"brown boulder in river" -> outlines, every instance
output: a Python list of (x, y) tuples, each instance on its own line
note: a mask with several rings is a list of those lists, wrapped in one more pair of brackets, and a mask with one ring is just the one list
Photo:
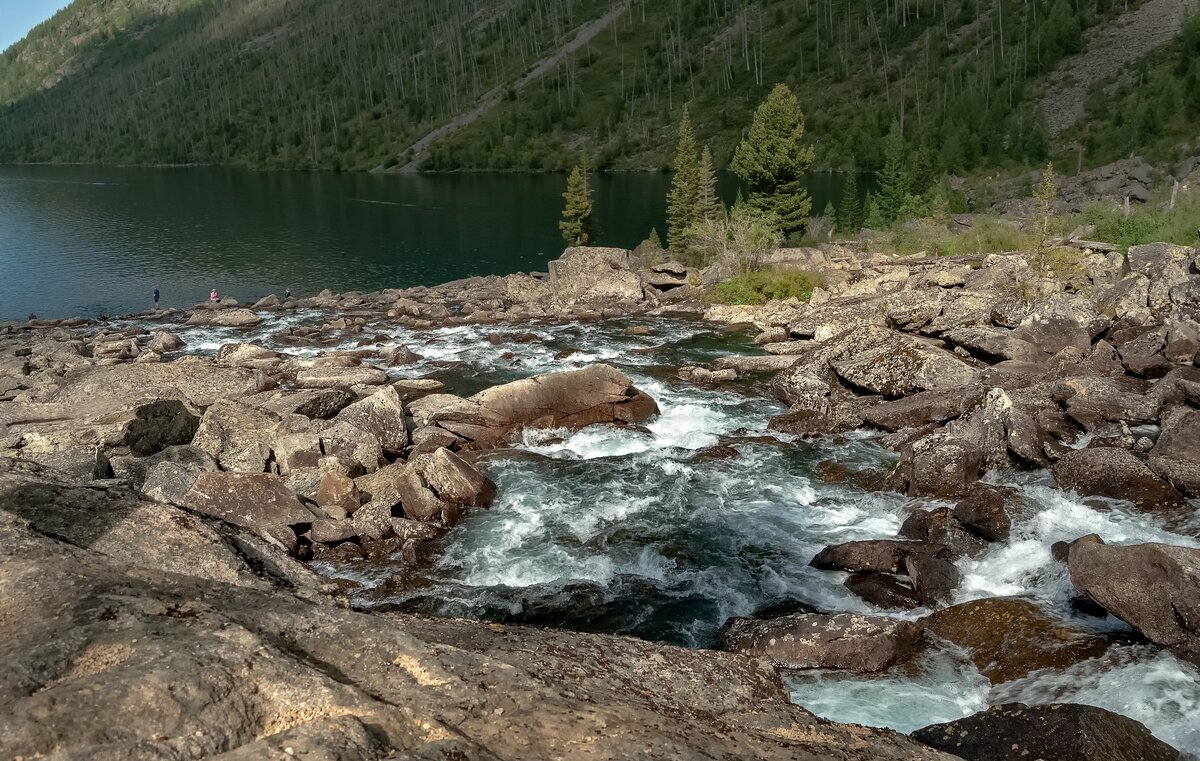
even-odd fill
[(1108, 640), (1102, 636), (1080, 632), (1054, 621), (1034, 603), (1016, 598), (989, 598), (955, 605), (935, 613), (926, 619), (927, 628), (931, 633), (965, 649), (975, 666), (994, 684), (1021, 678), (1033, 671), (1043, 668), (1064, 668), (1078, 662), (1101, 655), (1108, 647)]
[(1176, 487), (1191, 497), (1200, 497), (1200, 411), (1189, 410), (1181, 413), (1169, 426), (1165, 426), (1162, 434), (1149, 454), (1149, 467), (1172, 483)]

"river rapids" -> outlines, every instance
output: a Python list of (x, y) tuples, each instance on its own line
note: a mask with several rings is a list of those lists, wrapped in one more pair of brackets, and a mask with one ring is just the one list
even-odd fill
[[(644, 427), (593, 426), (577, 432), (536, 430), (511, 449), (487, 453), (477, 463), (500, 487), (492, 509), (471, 511), (448, 535), (433, 566), (414, 571), (396, 562), (317, 563), (322, 574), (345, 581), (356, 606), (619, 634), (695, 648), (711, 647), (722, 624), (731, 617), (804, 611), (883, 613), (916, 618), (929, 613), (924, 608), (898, 614), (874, 609), (842, 586), (846, 574), (818, 571), (807, 564), (826, 544), (894, 536), (914, 502), (901, 494), (865, 491), (844, 479), (823, 479), (821, 462), (844, 471), (885, 466), (896, 457), (873, 442), (870, 431), (803, 442), (767, 429), (769, 418), (784, 411), (761, 382), (742, 382), (711, 391), (675, 379), (676, 368), (736, 353), (760, 353), (751, 335), (692, 320), (633, 320), (524, 326), (537, 340), (491, 343), (488, 334), (513, 330), (505, 326), (460, 326), (422, 331), (388, 328), (392, 346), (404, 344), (423, 358), (416, 364), (388, 370), (395, 377), (437, 377), (451, 393), (464, 394), (527, 376), (606, 362), (619, 368), (658, 402), (662, 414)], [(954, 647), (933, 645), (917, 660), (872, 677), (828, 670), (785, 673), (794, 702), (832, 720), (908, 730), (969, 715), (992, 704), (1074, 702), (1096, 705), (1135, 718), (1177, 749), (1200, 749), (1200, 672), (1162, 650), (1137, 643), (1113, 645), (1103, 657), (994, 686)], [(1200, 548), (1200, 509), (1168, 526), (1122, 502), (1080, 498), (1057, 489), (1047, 472), (992, 475), (992, 482), (1012, 486), (1040, 509), (1015, 517), (1011, 538), (957, 563), (964, 579), (954, 603), (994, 596), (1019, 596), (1038, 603), (1054, 616), (1065, 616), (1072, 591), (1065, 565), (1051, 558), (1050, 544), (1093, 532), (1115, 544), (1161, 542)], [(320, 324), (322, 314), (297, 312), (256, 333), (185, 327), (179, 331), (190, 353), (213, 353), (224, 343), (245, 340), (297, 355), (317, 352), (278, 344), (272, 335), (286, 324)], [(1072, 627), (1134, 633), (1120, 622), (1071, 615)], [(356, 349), (354, 341), (324, 349)]]

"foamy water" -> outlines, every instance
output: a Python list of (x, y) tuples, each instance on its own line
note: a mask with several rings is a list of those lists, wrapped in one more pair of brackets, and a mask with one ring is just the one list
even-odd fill
[[(673, 369), (726, 354), (755, 351), (747, 335), (724, 335), (712, 326), (686, 321), (643, 320), (564, 326), (464, 326), (419, 332), (368, 325), (362, 335), (388, 334), (384, 348), (405, 344), (424, 359), (417, 364), (387, 369), (395, 377), (437, 377), (458, 394), (533, 374), (578, 368), (601, 360), (616, 365), (658, 401), (662, 415), (641, 427), (593, 426), (580, 431), (530, 431), (517, 447), (482, 457), (479, 465), (499, 484), (499, 497), (491, 510), (474, 510), (450, 533), (435, 567), (413, 574), (398, 563), (322, 566), (322, 571), (362, 583), (358, 605), (627, 634), (696, 647), (710, 646), (718, 627), (730, 616), (805, 608), (881, 613), (843, 588), (844, 574), (813, 570), (807, 562), (828, 543), (893, 536), (914, 504), (902, 495), (866, 492), (848, 483), (825, 483), (815, 469), (825, 459), (853, 468), (888, 467), (896, 459), (861, 432), (807, 443), (767, 432), (770, 417), (782, 411), (759, 381), (711, 391), (674, 380)], [(829, 719), (907, 730), (960, 717), (999, 702), (1078, 702), (1097, 705), (1135, 718), (1182, 751), (1200, 748), (1200, 673), (1155, 647), (1122, 647), (1095, 661), (993, 687), (960, 654), (934, 648), (914, 662), (873, 677), (833, 672), (809, 672), (787, 676), (794, 701)], [(1055, 615), (1066, 616), (1072, 591), (1065, 566), (1050, 557), (1050, 544), (1095, 532), (1111, 543), (1163, 542), (1198, 548), (1196, 518), (1168, 528), (1156, 517), (1119, 502), (1081, 499), (1056, 489), (1045, 473), (1007, 474), (996, 481), (1017, 489), (1028, 508), (1015, 514), (1011, 539), (957, 563), (964, 577), (956, 602), (995, 596), (1027, 596)], [(270, 345), (279, 320), (249, 332), (189, 327), (179, 331), (191, 352), (215, 352), (224, 342), (249, 340)], [(488, 334), (529, 331), (538, 337), (532, 343), (490, 343)], [(1129, 630), (1121, 621), (1073, 622), (1100, 630)], [(651, 327), (653, 336), (631, 336), (622, 332), (633, 323)], [(319, 315), (286, 317), (287, 324), (320, 324)], [(358, 334), (322, 349), (357, 348)], [(305, 356), (317, 350), (275, 347)]]

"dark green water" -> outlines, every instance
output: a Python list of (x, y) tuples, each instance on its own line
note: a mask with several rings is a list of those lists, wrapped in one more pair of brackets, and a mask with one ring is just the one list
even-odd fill
[[(319, 173), (258, 173), (221, 168), (153, 169), (94, 167), (20, 167), (0, 166), (0, 320), (78, 315), (118, 314), (150, 308), (154, 286), (160, 287), (164, 306), (188, 306), (205, 299), (212, 288), (243, 301), (288, 288), (299, 296), (322, 290), (367, 290), (438, 283), (469, 276), (545, 269), (546, 262), (560, 255), (563, 247), (557, 227), (566, 179), (560, 175), (486, 174), (384, 176)], [(594, 181), (596, 219), (601, 229), (597, 244), (633, 247), (655, 227), (663, 234), (667, 174), (639, 173), (597, 176)], [(843, 176), (818, 173), (808, 182), (817, 211), (840, 194)], [(722, 177), (722, 193), (732, 197), (736, 192), (734, 177)]]

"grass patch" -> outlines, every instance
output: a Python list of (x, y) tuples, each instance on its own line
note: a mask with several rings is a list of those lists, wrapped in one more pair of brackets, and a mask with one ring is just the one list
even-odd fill
[(790, 271), (760, 270), (734, 277), (715, 286), (708, 296), (708, 300), (713, 303), (732, 305), (761, 305), (773, 300), (782, 300), (794, 297), (805, 301), (811, 297), (813, 289), (824, 284), (820, 276), (809, 272)]
[(1166, 209), (1165, 205), (1139, 209), (1126, 218), (1119, 205), (1099, 203), (1090, 205), (1082, 214), (1082, 222), (1096, 226), (1093, 237), (1097, 240), (1114, 244), (1124, 248), (1147, 243), (1162, 242), (1184, 245), (1196, 245), (1198, 237), (1197, 227), (1200, 223), (1200, 193), (1191, 192), (1179, 195), (1174, 209)]

